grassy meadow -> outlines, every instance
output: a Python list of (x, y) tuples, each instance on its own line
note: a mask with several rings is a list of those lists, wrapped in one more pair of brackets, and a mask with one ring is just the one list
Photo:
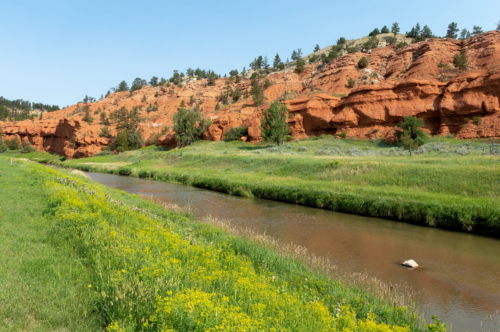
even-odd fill
[(275, 245), (257, 242), (250, 237), (235, 236), (219, 227), (193, 220), (189, 213), (177, 208), (161, 206), (142, 198), (96, 184), (67, 170), (56, 170), (34, 163), (17, 160), (10, 167), (9, 159), (0, 157), (1, 182), (0, 191), (2, 213), (0, 223), (3, 248), (0, 252), (2, 271), (2, 300), (1, 321), (8, 326), (7, 331), (31, 330), (42, 331), (97, 331), (104, 328), (108, 331), (389, 331), (445, 331), (445, 326), (438, 322), (427, 325), (403, 302), (407, 294), (398, 295), (380, 285), (367, 291), (362, 282), (347, 284), (321, 273), (325, 270), (304, 257), (285, 252), (277, 253)]
[(431, 140), (412, 155), (398, 147), (365, 140), (340, 140), (330, 136), (290, 142), (278, 147), (262, 143), (252, 145), (240, 142), (214, 142), (200, 141), (188, 147), (167, 151), (154, 147), (112, 155), (97, 156), (90, 158), (64, 161), (61, 165), (88, 171), (105, 172), (186, 184), (242, 196), (263, 198), (329, 209), (342, 212), (392, 219), (455, 230), (471, 232), (500, 238), (500, 153), (498, 143), (486, 141), (464, 141), (444, 138)]

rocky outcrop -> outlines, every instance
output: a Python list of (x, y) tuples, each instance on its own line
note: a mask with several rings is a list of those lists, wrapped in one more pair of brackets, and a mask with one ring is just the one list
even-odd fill
[[(238, 80), (231, 78), (218, 79), (210, 86), (206, 80), (187, 80), (180, 86), (145, 87), (132, 93), (126, 92), (114, 93), (95, 103), (74, 105), (60, 111), (44, 114), (44, 120), (13, 123), (0, 123), (0, 129), (8, 139), (14, 137), (28, 140), (39, 149), (62, 154), (69, 158), (91, 156), (112, 143), (116, 133), (113, 123), (109, 127), (110, 139), (101, 134), (103, 124), (98, 121), (102, 112), (108, 116), (120, 108), (138, 109), (143, 119), (139, 126), (146, 141), (169, 147), (176, 145), (172, 129), (173, 116), (180, 106), (197, 107), (212, 124), (202, 138), (219, 142), (232, 127), (248, 126), (247, 142), (255, 142), (261, 139), (260, 118), (264, 109), (274, 100), (279, 100), (289, 108), (288, 122), (292, 136), (299, 138), (325, 134), (345, 133), (348, 137), (391, 138), (394, 126), (406, 116), (415, 116), (424, 120), (427, 132), (433, 135), (453, 135), (458, 138), (470, 139), (475, 138), (500, 137), (500, 31), (490, 31), (462, 41), (450, 39), (433, 39), (397, 49), (395, 45), (375, 49), (368, 53), (359, 52), (344, 55), (327, 64), (316, 63), (308, 65), (305, 71), (299, 74), (290, 67), (282, 71), (272, 72), (259, 79), (266, 98), (264, 105), (256, 107), (249, 96), (252, 81), (246, 77)], [(468, 69), (462, 70), (454, 67), (452, 58), (463, 50), (468, 54)], [(94, 119), (92, 124), (83, 121), (83, 107), (88, 107)], [(362, 57), (368, 58), (368, 67), (361, 69), (356, 65)], [(240, 89), (241, 95), (236, 101), (228, 92)]]

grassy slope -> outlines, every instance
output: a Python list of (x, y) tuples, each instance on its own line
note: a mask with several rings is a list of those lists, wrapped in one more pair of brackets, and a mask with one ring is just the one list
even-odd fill
[(84, 314), (88, 308), (85, 297), (88, 293), (89, 276), (79, 259), (52, 244), (47, 234), (52, 221), (42, 215), (47, 198), (39, 182), (29, 174), (29, 168), (25, 163), (15, 162), (11, 168), (6, 158), (0, 158), (0, 170), (2, 174), (0, 178), (0, 267), (1, 274), (0, 287), (0, 326), (2, 331), (100, 331), (100, 323), (94, 316)]
[[(98, 327), (97, 316), (110, 324), (110, 331), (121, 331), (118, 326), (141, 330), (142, 322), (149, 319), (157, 319), (144, 330), (153, 331), (162, 324), (162, 328), (173, 325), (181, 329), (184, 324), (209, 324), (218, 321), (217, 310), (229, 311), (222, 319), (228, 324), (243, 324), (242, 316), (249, 325), (254, 321), (264, 323), (263, 313), (256, 316), (245, 295), (254, 303), (261, 302), (287, 310), (292, 309), (286, 320), (303, 327), (299, 330), (307, 331), (318, 330), (308, 325), (321, 324), (315, 320), (295, 320), (307, 310), (325, 315), (326, 323), (339, 328), (350, 326), (354, 332), (378, 327), (382, 331), (393, 330), (386, 324), (409, 325), (413, 331), (421, 330), (417, 318), (404, 308), (394, 308), (382, 299), (384, 295), (371, 295), (359, 288), (350, 288), (308, 269), (299, 261), (281, 256), (264, 246), (232, 236), (218, 229), (195, 221), (188, 217), (164, 210), (159, 206), (135, 196), (94, 184), (88, 180), (66, 181), (66, 174), (31, 163), (15, 162), (11, 168), (5, 158), (0, 158), (2, 211), (8, 211), (1, 216), (2, 250), (0, 254), (2, 271), (9, 271), (2, 279), (2, 304), (0, 316), (11, 331), (23, 330), (52, 331), (64, 330), (79, 331), (97, 331)], [(196, 310), (206, 310), (213, 322), (192, 320), (192, 310), (185, 311), (179, 301), (187, 301), (188, 308), (201, 299), (192, 296), (226, 297), (231, 305), (202, 300)], [(174, 268), (171, 273), (184, 276), (178, 280), (170, 273), (156, 274), (161, 269), (172, 269), (171, 264), (186, 259), (186, 264)], [(257, 278), (264, 283), (255, 294), (246, 282), (247, 278)], [(313, 299), (310, 304), (305, 300), (312, 296), (322, 298), (321, 304)], [(397, 302), (394, 292), (388, 292), (390, 303)], [(332, 316), (340, 302), (343, 311)], [(212, 273), (216, 277), (214, 283), (206, 283)], [(72, 250), (79, 253), (80, 260), (69, 254)], [(97, 319), (84, 315), (85, 309)], [(273, 313), (268, 324), (275, 324)], [(226, 259), (231, 259), (231, 266), (227, 266)], [(228, 286), (242, 274), (233, 286)], [(242, 267), (231, 271), (233, 265)], [(305, 280), (311, 288), (304, 288)], [(394, 331), (406, 331), (395, 327)], [(276, 275), (277, 287), (273, 286)], [(205, 262), (210, 256), (211, 264)], [(299, 310), (303, 302), (305, 307)], [(170, 308), (176, 308), (173, 314)]]
[(233, 143), (217, 142), (199, 142), (187, 148), (166, 152), (148, 148), (116, 155), (66, 161), (63, 165), (82, 169), (115, 173), (183, 183), (238, 195), (266, 198), (332, 209), (345, 212), (389, 218), (460, 230), (469, 230), (496, 237), (500, 236), (500, 210), (497, 205), (500, 194), (499, 156), (483, 155), (490, 147), (478, 141), (466, 147), (463, 141), (447, 140), (428, 144), (426, 153), (410, 157), (393, 148), (376, 146), (368, 141), (336, 140), (330, 137), (318, 139), (290, 143), (280, 148), (263, 145), (250, 145), (238, 142)]

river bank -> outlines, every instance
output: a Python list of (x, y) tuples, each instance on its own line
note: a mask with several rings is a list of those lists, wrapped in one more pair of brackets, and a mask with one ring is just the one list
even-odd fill
[[(262, 330), (277, 329), (310, 331), (350, 329), (360, 331), (377, 329), (381, 331), (421, 331), (444, 328), (431, 325), (423, 327), (416, 316), (400, 303), (394, 308), (395, 297), (384, 299), (355, 287), (345, 285), (309, 268), (299, 259), (288, 258), (278, 254), (270, 248), (229, 234), (219, 229), (196, 221), (185, 213), (168, 211), (160, 206), (131, 195), (96, 184), (83, 178), (68, 177), (69, 173), (54, 170), (32, 163), (16, 161), (11, 169), (6, 158), (0, 158), (3, 184), (14, 184), (23, 174), (31, 183), (18, 185), (42, 188), (44, 195), (39, 195), (48, 223), (41, 230), (52, 239), (58, 239), (57, 247), (76, 253), (91, 279), (78, 287), (86, 287), (90, 301), (86, 312), (98, 315), (111, 331), (137, 330), (154, 331), (165, 328), (205, 330), (209, 329), (236, 330)], [(1, 191), (3, 198), (8, 195), (8, 191)], [(77, 282), (73, 276), (67, 280)], [(13, 257), (21, 253), (13, 252)]]
[(262, 144), (250, 145), (239, 142), (198, 142), (188, 147), (177, 150), (166, 151), (151, 147), (119, 154), (64, 161), (61, 165), (88, 171), (110, 173), (184, 184), (242, 196), (263, 198), (367, 216), (378, 217), (453, 230), (468, 232), (500, 238), (500, 174), (498, 166), (497, 146), (486, 142), (466, 142), (455, 140), (436, 140), (424, 145), (416, 155), (410, 157), (407, 152), (395, 147), (374, 144), (369, 141), (337, 140), (332, 137), (322, 137), (304, 141), (292, 142), (278, 148)]

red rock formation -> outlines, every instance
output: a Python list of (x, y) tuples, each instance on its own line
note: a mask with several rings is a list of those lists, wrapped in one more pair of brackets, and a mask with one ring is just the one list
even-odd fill
[[(271, 85), (265, 89), (266, 104), (255, 108), (247, 94), (251, 88), (251, 79), (242, 79), (237, 83), (229, 78), (215, 80), (215, 86), (209, 86), (206, 80), (189, 81), (180, 86), (145, 87), (132, 93), (126, 92), (114, 93), (102, 100), (88, 105), (95, 121), (91, 125), (82, 120), (84, 104), (77, 104), (60, 111), (46, 114), (44, 120), (0, 123), (0, 130), (9, 138), (27, 139), (40, 150), (52, 151), (71, 158), (91, 156), (112, 143), (113, 138), (100, 137), (102, 125), (98, 122), (101, 111), (108, 115), (117, 109), (138, 107), (144, 120), (139, 126), (145, 138), (167, 147), (175, 146), (175, 136), (171, 129), (173, 116), (183, 101), (187, 107), (199, 107), (202, 114), (214, 122), (204, 135), (204, 139), (217, 141), (223, 139), (225, 133), (233, 127), (244, 125), (248, 127), (247, 142), (261, 140), (260, 119), (263, 109), (277, 98), (289, 107), (290, 113), (288, 121), (293, 137), (305, 137), (322, 134), (337, 134), (344, 132), (349, 136), (374, 138), (391, 137), (394, 126), (406, 116), (411, 115), (424, 119), (426, 131), (434, 135), (454, 134), (458, 138), (500, 137), (500, 31), (490, 31), (463, 41), (448, 39), (433, 39), (397, 49), (394, 45), (372, 50), (370, 54), (359, 52), (342, 56), (325, 65), (312, 64), (300, 75), (291, 68), (272, 73), (261, 79), (261, 85), (267, 79)], [(468, 53), (469, 66), (467, 70), (459, 70), (453, 66), (453, 56), (464, 50)], [(236, 103), (223, 104), (221, 97), (227, 90), (240, 88), (243, 95)], [(359, 69), (356, 64), (364, 56), (370, 61), (367, 68)], [(112, 137), (117, 136), (113, 124), (108, 128)], [(355, 87), (348, 86), (349, 78), (355, 81)]]

